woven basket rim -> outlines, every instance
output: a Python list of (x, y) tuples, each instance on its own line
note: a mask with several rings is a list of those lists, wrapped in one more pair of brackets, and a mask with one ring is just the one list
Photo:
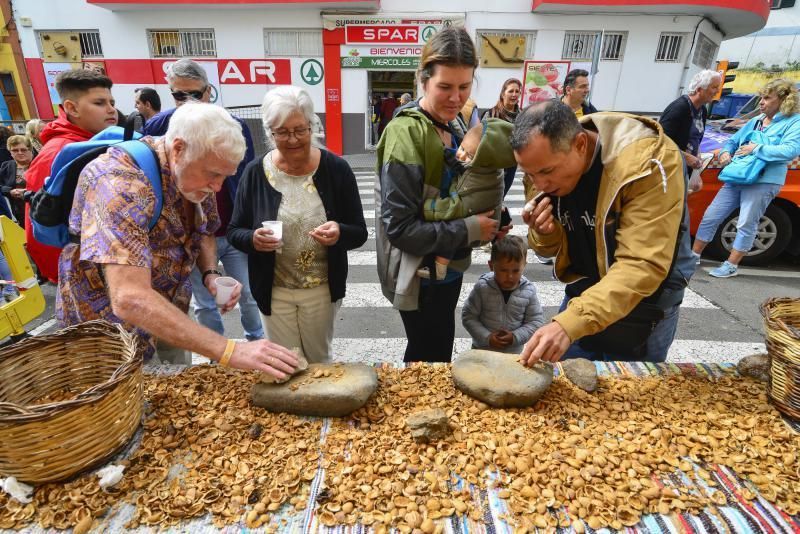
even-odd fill
[(119, 365), (110, 378), (83, 391), (74, 398), (68, 400), (30, 406), (26, 406), (9, 402), (0, 402), (0, 424), (31, 422), (43, 420), (66, 412), (74, 408), (99, 401), (109, 395), (119, 383), (141, 368), (143, 363), (141, 354), (136, 349), (136, 337), (120, 325), (103, 320), (92, 320), (65, 328), (51, 334), (31, 337), (13, 345), (7, 349), (0, 351), (0, 361), (26, 354), (40, 346), (63, 342), (70, 339), (89, 335), (117, 337), (121, 339), (124, 345), (123, 355), (125, 360)]
[(786, 323), (783, 319), (772, 316), (771, 312), (774, 307), (779, 305), (790, 304), (796, 305), (800, 310), (800, 298), (782, 297), (773, 297), (764, 301), (760, 306), (760, 311), (768, 327), (774, 329), (782, 331), (796, 340), (800, 340), (800, 329), (792, 325)]

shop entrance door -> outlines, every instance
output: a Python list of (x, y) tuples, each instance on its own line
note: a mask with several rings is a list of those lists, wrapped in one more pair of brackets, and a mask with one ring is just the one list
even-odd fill
[(367, 106), (367, 112), (365, 116), (365, 149), (374, 150), (377, 144), (383, 129), (391, 118), (392, 111), (399, 106), (399, 98), (405, 93), (411, 94), (412, 99), (416, 99), (416, 85), (414, 79), (414, 71), (394, 71), (378, 70), (368, 71)]

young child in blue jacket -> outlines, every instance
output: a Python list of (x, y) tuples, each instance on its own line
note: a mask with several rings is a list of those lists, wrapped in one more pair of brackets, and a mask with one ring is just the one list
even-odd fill
[(492, 350), (507, 353), (520, 353), (524, 345), (538, 328), (544, 324), (544, 315), (534, 284), (522, 275), (526, 264), (527, 247), (519, 236), (508, 236), (492, 243), (489, 265), (491, 272), (482, 275), (474, 286), (462, 310), (462, 323), (473, 339), (473, 348)]

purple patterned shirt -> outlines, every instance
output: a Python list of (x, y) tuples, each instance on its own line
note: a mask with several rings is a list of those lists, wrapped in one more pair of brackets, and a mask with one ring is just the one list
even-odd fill
[(59, 262), (59, 284), (56, 303), (56, 315), (60, 328), (94, 319), (102, 319), (121, 324), (145, 342), (144, 353), (147, 359), (155, 352), (155, 338), (143, 330), (121, 320), (112, 311), (107, 285), (101, 268), (102, 264), (127, 265), (151, 270), (151, 287), (184, 313), (188, 311), (191, 294), (190, 273), (196, 261), (203, 235), (213, 235), (220, 224), (213, 194), (194, 208), (194, 221), (187, 220), (184, 209), (184, 199), (178, 190), (167, 161), (164, 139), (144, 138), (156, 150), (161, 164), (163, 199), (162, 212), (154, 229), (148, 230), (155, 206), (155, 196), (150, 181), (125, 152), (112, 148), (88, 164), (81, 173), (69, 219), (69, 232), (81, 236), (80, 244), (69, 244), (62, 251)]

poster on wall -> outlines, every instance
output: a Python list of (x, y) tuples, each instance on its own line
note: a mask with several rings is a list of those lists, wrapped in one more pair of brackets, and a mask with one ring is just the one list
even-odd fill
[(521, 106), (525, 107), (533, 103), (549, 100), (560, 96), (565, 78), (570, 69), (570, 61), (526, 61), (524, 65), (524, 87)]
[(82, 67), (80, 63), (43, 63), (43, 68), (54, 115), (58, 117), (59, 107), (61, 101), (55, 87), (55, 81), (57, 76), (61, 73), (70, 70)]

